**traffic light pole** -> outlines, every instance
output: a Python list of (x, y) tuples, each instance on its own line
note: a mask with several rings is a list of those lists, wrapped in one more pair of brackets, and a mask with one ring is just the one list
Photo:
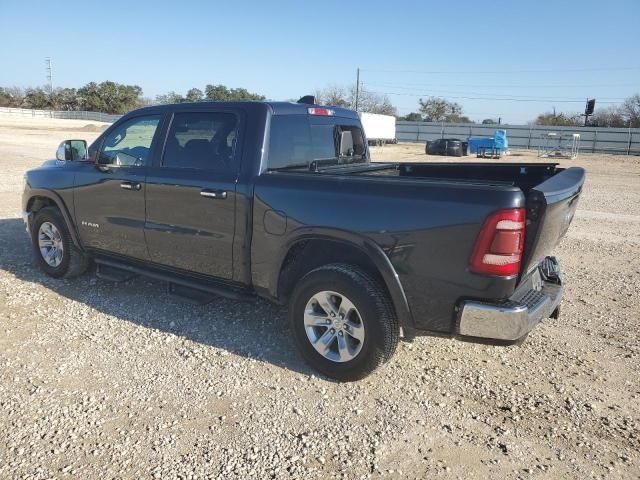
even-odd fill
[(585, 109), (584, 122), (584, 126), (585, 128), (588, 124), (588, 120), (589, 114), (587, 113), (588, 109), (589, 98), (588, 100), (588, 97), (586, 102), (587, 106)]
[(591, 99), (587, 98), (585, 109), (584, 118), (585, 116), (584, 124), (585, 128), (588, 124), (588, 117), (593, 114), (595, 107), (595, 99)]

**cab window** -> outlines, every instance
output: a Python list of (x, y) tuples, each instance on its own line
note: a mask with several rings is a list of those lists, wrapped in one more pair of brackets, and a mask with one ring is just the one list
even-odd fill
[(235, 147), (238, 123), (236, 114), (223, 112), (182, 112), (174, 115), (167, 137), (162, 163), (162, 167), (187, 168), (223, 171), (231, 168)]
[[(308, 167), (312, 161), (333, 161), (337, 164), (344, 163), (358, 163), (367, 161), (367, 151), (362, 131), (358, 126), (340, 125), (340, 118), (320, 122), (318, 118), (313, 124), (307, 116), (297, 115), (274, 115), (271, 120), (268, 160), (268, 168), (273, 169), (303, 167)], [(350, 136), (353, 146), (346, 155), (341, 154), (340, 141), (342, 132), (350, 132)]]
[(160, 122), (160, 115), (152, 115), (133, 118), (117, 126), (104, 139), (101, 150), (98, 157), (98, 163), (103, 165), (126, 166), (144, 166), (148, 164), (151, 145), (158, 126)]

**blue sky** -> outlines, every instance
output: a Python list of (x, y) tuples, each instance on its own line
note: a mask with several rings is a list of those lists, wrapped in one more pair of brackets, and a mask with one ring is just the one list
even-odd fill
[(361, 68), (361, 82), (370, 90), (386, 93), (401, 113), (417, 110), (419, 96), (437, 95), (459, 102), (472, 119), (501, 116), (504, 121), (515, 123), (530, 120), (543, 110), (581, 111), (584, 97), (598, 98), (597, 108), (640, 91), (640, 0), (601, 1), (417, 1), (413, 2), (393, 1), (298, 1), (169, 2), (134, 0), (37, 2), (1, 0), (0, 13), (0, 85), (25, 87), (45, 84), (44, 57), (53, 58), (54, 86), (78, 87), (89, 81), (109, 80), (140, 85), (148, 96), (218, 83), (262, 93), (272, 99), (291, 99), (330, 85), (354, 84), (357, 66)]

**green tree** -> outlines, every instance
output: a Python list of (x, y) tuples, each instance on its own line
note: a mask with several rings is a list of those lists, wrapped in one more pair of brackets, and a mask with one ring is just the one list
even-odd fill
[(156, 103), (163, 104), (167, 104), (182, 103), (188, 101), (186, 98), (174, 91), (171, 91), (166, 94), (156, 96)]
[(481, 123), (484, 125), (490, 125), (497, 124), (497, 123), (494, 119), (486, 118), (488, 119), (483, 119)]
[(422, 115), (416, 112), (412, 112), (402, 117), (398, 117), (398, 120), (404, 121), (408, 121), (417, 122), (423, 121)]
[(450, 123), (475, 123), (469, 117), (462, 115), (458, 115), (454, 114), (449, 116), (446, 121)]
[(219, 85), (208, 84), (205, 88), (206, 100), (230, 101), (237, 100), (248, 100), (261, 101), (265, 99), (263, 95), (252, 93), (243, 88), (229, 88), (223, 85)]
[(52, 105), (50, 96), (40, 86), (35, 88), (29, 88), (25, 90), (24, 106), (27, 108), (36, 109), (51, 109)]
[(420, 97), (419, 102), (419, 110), (424, 115), (425, 121), (432, 122), (453, 122), (460, 121), (462, 113), (462, 107), (459, 103), (451, 102), (439, 97), (429, 97), (424, 100)]
[(76, 89), (72, 88), (56, 88), (51, 95), (51, 102), (53, 110), (66, 110), (68, 111), (81, 109), (81, 103)]
[(136, 85), (125, 85), (110, 81), (105, 81), (99, 84), (92, 82), (87, 84), (78, 90), (78, 94), (81, 100), (82, 109), (113, 114), (123, 114), (138, 107), (141, 100), (142, 89)]
[(5, 107), (11, 107), (18, 108), (23, 106), (24, 96), (24, 92), (18, 87), (0, 87), (0, 106)]
[(187, 92), (185, 100), (188, 102), (199, 102), (203, 100), (204, 98), (204, 94), (200, 89), (196, 88), (192, 88)]

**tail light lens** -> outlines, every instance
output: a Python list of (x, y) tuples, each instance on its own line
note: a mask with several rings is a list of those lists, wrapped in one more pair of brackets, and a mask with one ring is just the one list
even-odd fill
[(309, 115), (324, 116), (332, 116), (335, 114), (334, 110), (328, 108), (320, 107), (310, 107), (312, 108), (308, 108), (308, 111)]
[(470, 262), (470, 268), (474, 273), (499, 276), (511, 276), (519, 274), (520, 270), (525, 237), (525, 209), (521, 208), (499, 210), (491, 214), (486, 220), (477, 239)]

